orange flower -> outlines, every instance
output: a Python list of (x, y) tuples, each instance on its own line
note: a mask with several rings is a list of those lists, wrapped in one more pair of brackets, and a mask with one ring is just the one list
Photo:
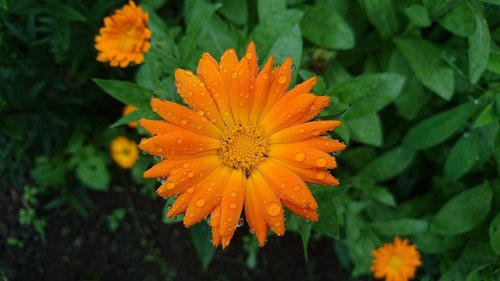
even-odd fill
[(128, 5), (123, 6), (123, 8), (116, 11), (112, 16), (104, 18), (104, 27), (100, 29), (100, 34), (95, 39), (95, 47), (99, 52), (97, 60), (101, 62), (109, 61), (111, 66), (127, 67), (131, 61), (137, 64), (143, 63), (144, 58), (144, 53), (148, 51), (151, 46), (149, 42), (151, 35), (151, 31), (147, 28), (147, 24), (149, 17), (148, 13), (144, 12), (141, 7), (136, 6), (134, 2), (130, 1)]
[(416, 268), (422, 264), (420, 260), (420, 255), (415, 246), (409, 244), (408, 240), (395, 237), (393, 245), (387, 243), (372, 252), (374, 258), (372, 261), (372, 265), (371, 270), (373, 271), (376, 278), (385, 278), (386, 281), (407, 281), (414, 277), (416, 270)]
[[(132, 112), (137, 110), (138, 108), (131, 105), (126, 105), (123, 109), (122, 115), (125, 116), (131, 113)], [(128, 126), (132, 128), (137, 128), (137, 122), (130, 122), (132, 123), (128, 123)]]
[(269, 226), (279, 237), (285, 233), (283, 204), (293, 212), (311, 221), (317, 221), (317, 204), (305, 182), (327, 185), (338, 185), (338, 180), (327, 171), (336, 167), (336, 161), (329, 153), (345, 149), (344, 143), (320, 136), (340, 125), (340, 121), (321, 121), (309, 122), (330, 102), (327, 96), (316, 96), (310, 92), (317, 80), (313, 77), (287, 92), (291, 77), (292, 59), (286, 59), (280, 67), (273, 69), (274, 62), (272, 55), (259, 74), (255, 46), (251, 42), (244, 56), (240, 61), (233, 49), (226, 50), (219, 64), (209, 53), (204, 53), (199, 62), (196, 75), (189, 71), (177, 69), (175, 73), (178, 91), (190, 108), (159, 99), (152, 99), (152, 109), (167, 121), (141, 120), (140, 124), (148, 131), (157, 136), (141, 141), (140, 148), (148, 153), (167, 158), (144, 173), (147, 178), (168, 177), (167, 181), (156, 190), (159, 196), (178, 196), (167, 215), (172, 217), (185, 213), (183, 221), (187, 228), (209, 215), (214, 245), (222, 244), (223, 249), (228, 245), (238, 224), (243, 207), (250, 229), (257, 237), (260, 245), (264, 246)]
[(122, 136), (114, 138), (111, 145), (111, 155), (113, 159), (121, 168), (126, 169), (130, 169), (135, 163), (138, 159), (138, 150), (137, 145), (134, 141)]

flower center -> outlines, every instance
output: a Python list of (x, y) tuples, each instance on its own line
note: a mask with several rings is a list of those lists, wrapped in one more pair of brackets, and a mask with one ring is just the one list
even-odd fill
[(395, 269), (399, 269), (405, 264), (405, 260), (401, 257), (399, 255), (395, 254), (396, 255), (392, 255), (388, 260), (388, 264), (391, 268)]
[(236, 169), (240, 169), (244, 171), (248, 174), (254, 167), (265, 160), (267, 156), (267, 139), (262, 134), (261, 129), (254, 125), (230, 125), (225, 130), (220, 140), (221, 142), (221, 147), (218, 151), (218, 153), (225, 165)]

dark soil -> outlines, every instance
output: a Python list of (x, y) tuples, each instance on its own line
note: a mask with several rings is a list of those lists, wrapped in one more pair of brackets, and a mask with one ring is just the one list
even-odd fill
[[(202, 270), (191, 240), (190, 232), (180, 224), (169, 225), (162, 223), (161, 217), (164, 201), (160, 199), (152, 199), (134, 190), (126, 192), (92, 192), (91, 198), (95, 206), (86, 219), (71, 209), (62, 208), (38, 212), (47, 217), (48, 223), (46, 229), (47, 242), (43, 244), (31, 228), (19, 225), (18, 213), (23, 203), (11, 187), (2, 184), (0, 191), (0, 280), (6, 280), (108, 280), (179, 280), (183, 281), (210, 280), (349, 280), (349, 274), (342, 268), (335, 256), (331, 239), (311, 239), (309, 246), (309, 261), (305, 263), (300, 236), (288, 231), (281, 239), (271, 235), (265, 247), (259, 249), (256, 269), (249, 269), (246, 264), (248, 254), (243, 248), (243, 236), (249, 232), (246, 226), (239, 228), (229, 247), (224, 251), (218, 249), (207, 271)], [(127, 214), (117, 231), (110, 231), (105, 217), (116, 207), (128, 208)], [(9, 246), (6, 241), (10, 236), (24, 239), (24, 247)]]

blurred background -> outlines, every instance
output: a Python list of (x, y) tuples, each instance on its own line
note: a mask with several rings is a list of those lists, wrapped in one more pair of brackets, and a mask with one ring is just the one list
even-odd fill
[[(146, 0), (136, 3), (149, 13), (152, 47), (143, 64), (118, 69), (97, 61), (94, 40), (105, 18), (124, 5), (126, 1), (28, 0), (0, 0), (0, 280), (373, 280), (370, 252), (397, 236), (408, 238), (420, 251), (424, 265), (418, 269), (416, 280), (500, 280), (500, 182), (499, 178), (500, 138), (498, 131), (500, 116), (500, 0), (325, 0), (221, 1), (195, 0)], [(348, 144), (347, 150), (336, 156), (340, 167), (332, 173), (341, 180), (341, 187), (311, 187), (320, 206), (320, 222), (315, 224), (288, 214), (285, 237), (269, 236), (267, 245), (260, 249), (245, 223), (238, 229), (228, 250), (214, 249), (210, 242), (210, 229), (204, 221), (190, 229), (164, 215), (170, 203), (154, 194), (160, 182), (142, 179), (142, 173), (158, 159), (141, 153), (131, 169), (124, 169), (111, 160), (111, 141), (121, 135), (137, 142), (147, 134), (141, 129), (126, 125), (142, 116), (124, 114), (124, 90), (143, 90), (162, 98), (180, 102), (172, 74), (176, 67), (194, 70), (202, 51), (209, 51), (217, 60), (226, 48), (235, 48), (241, 58), (250, 39), (256, 43), (261, 65), (273, 53), (279, 63), (290, 55), (294, 60), (294, 84), (315, 75), (319, 78), (313, 92), (331, 97), (332, 103), (318, 118), (343, 120), (343, 125), (331, 135)], [(152, 116), (148, 108), (138, 108), (143, 116)]]

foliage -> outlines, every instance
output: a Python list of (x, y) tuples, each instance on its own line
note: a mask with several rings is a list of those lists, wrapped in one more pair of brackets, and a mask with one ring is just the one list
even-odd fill
[[(289, 215), (286, 228), (301, 235), (306, 259), (308, 242), (319, 236), (331, 238), (338, 257), (354, 276), (370, 273), (371, 251), (398, 235), (409, 239), (422, 253), (425, 266), (418, 273), (420, 278), (430, 280), (492, 280), (499, 277), (500, 251), (500, 134), (500, 2), (492, 0), (325, 0), (221, 1), (189, 0), (172, 3), (160, 0), (145, 0), (138, 3), (149, 13), (152, 48), (140, 66), (125, 70), (110, 69), (95, 62), (92, 41), (103, 17), (121, 4), (102, 0), (90, 5), (80, 1), (50, 1), (50, 6), (25, 0), (1, 2), (1, 72), (0, 128), (3, 147), (1, 153), (0, 177), (20, 189), (31, 174), (39, 192), (57, 194), (51, 202), (44, 202), (47, 209), (67, 203), (84, 213), (90, 201), (82, 200), (90, 190), (105, 190), (116, 180), (107, 155), (109, 139), (125, 131), (124, 124), (154, 115), (147, 103), (152, 96), (180, 102), (172, 75), (175, 68), (194, 69), (202, 52), (207, 51), (218, 58), (226, 48), (235, 48), (240, 57), (250, 40), (255, 41), (261, 64), (272, 53), (279, 64), (287, 57), (293, 57), (295, 69), (293, 79), (297, 83), (313, 75), (319, 76), (313, 92), (331, 97), (331, 106), (321, 113), (320, 119), (340, 119), (344, 124), (333, 133), (348, 144), (347, 150), (337, 157), (340, 167), (333, 173), (341, 179), (342, 187), (310, 186), (320, 206), (319, 223), (312, 223)], [(122, 103), (136, 106), (140, 109), (120, 119), (98, 106), (105, 101), (104, 94), (89, 82), (91, 78), (106, 92)], [(199, 225), (191, 232), (195, 248), (205, 269), (215, 252), (207, 245), (209, 234), (205, 225)], [(131, 172), (136, 183), (151, 186), (156, 183), (139, 178), (152, 160), (142, 156)], [(118, 209), (108, 217), (111, 229), (126, 215)], [(255, 266), (256, 250), (245, 237), (250, 267)], [(23, 222), (34, 218), (28, 211), (22, 214)], [(137, 139), (146, 132), (139, 128), (133, 135)], [(178, 219), (165, 219), (164, 223), (178, 223)], [(106, 124), (118, 128), (106, 130)], [(88, 178), (102, 181), (99, 185)], [(135, 72), (135, 82), (129, 75)]]

